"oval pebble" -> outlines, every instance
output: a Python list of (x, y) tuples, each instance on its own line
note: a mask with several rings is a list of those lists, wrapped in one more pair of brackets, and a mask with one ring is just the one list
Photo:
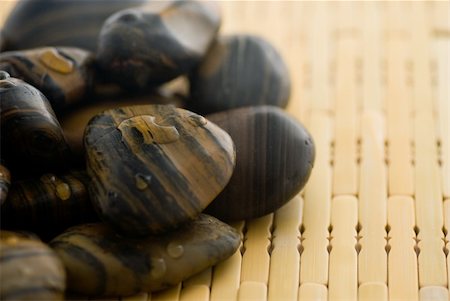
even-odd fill
[(160, 236), (152, 236), (139, 239), (132, 239), (119, 236), (109, 227), (103, 223), (81, 225), (70, 229), (53, 240), (50, 244), (63, 261), (67, 271), (68, 281), (68, 290), (75, 293), (93, 296), (124, 296), (144, 292), (157, 291), (176, 284), (189, 277), (231, 256), (238, 248), (240, 244), (240, 236), (238, 232), (226, 224), (212, 217), (202, 214), (195, 220), (172, 232), (166, 233)]
[(77, 0), (45, 0), (33, 1), (24, 0), (18, 1), (6, 20), (2, 32), (4, 40), (3, 50), (10, 50), (27, 49), (45, 46), (70, 46), (83, 48), (91, 51), (95, 51), (97, 47), (97, 39), (103, 22), (112, 14), (123, 9), (143, 4), (150, 0), (85, 0), (81, 1)]
[(47, 99), (39, 90), (19, 79), (11, 77), (7, 72), (0, 71), (0, 106), (1, 150), (2, 158), (11, 170), (16, 173), (25, 171), (29, 174), (36, 171), (59, 170), (68, 166), (70, 158), (70, 151), (59, 123)]
[(208, 207), (206, 212), (221, 219), (228, 220), (248, 219), (258, 217), (274, 211), (286, 203), (301, 190), (309, 178), (315, 158), (315, 150), (312, 137), (302, 125), (279, 108), (268, 106), (258, 106), (231, 110), (206, 116), (208, 120), (214, 122), (230, 134), (236, 146), (236, 165), (233, 175), (228, 184), (215, 200)]
[(168, 105), (147, 105), (126, 107), (110, 110), (94, 117), (88, 124), (85, 134), (85, 144), (88, 173), (92, 180), (89, 190), (90, 196), (101, 218), (120, 232), (133, 236), (141, 236), (173, 229), (181, 223), (194, 219), (222, 190), (228, 182), (234, 169), (235, 159), (234, 145), (229, 135), (217, 126), (194, 113)]
[(64, 300), (65, 282), (65, 270), (60, 260), (53, 250), (40, 241), (34, 238), (27, 238), (24, 234), (0, 231), (0, 300)]
[(215, 37), (221, 22), (220, 10), (213, 2), (185, 0), (186, 1), (153, 1), (139, 7), (124, 10), (114, 14), (106, 20), (99, 36), (97, 59), (99, 66), (111, 79), (125, 87), (133, 89), (159, 85), (181, 75), (189, 72), (198, 65)]
[(290, 80), (288, 70), (282, 58), (275, 48), (267, 41), (260, 37), (251, 35), (230, 35), (219, 37), (208, 52), (200, 65), (192, 74), (190, 78), (191, 90), (191, 96), (186, 108), (201, 114), (206, 114), (240, 107), (256, 105), (272, 105), (284, 108), (288, 104), (290, 93)]
[(82, 101), (91, 89), (93, 78), (93, 67), (91, 67), (92, 55), (91, 53), (82, 49), (71, 47), (45, 47), (28, 50), (4, 52), (0, 53), (0, 70), (5, 70), (13, 77), (21, 79), (39, 89), (47, 98), (51, 104), (54, 111), (58, 113), (70, 106), (78, 102)]
[(8, 197), (1, 209), (0, 214), (3, 228), (8, 229), (21, 229), (32, 230), (44, 238), (51, 238), (58, 234), (69, 227), (84, 222), (100, 221), (96, 215), (88, 196), (87, 188), (89, 181), (88, 175), (83, 171), (72, 171), (65, 174), (59, 175), (48, 173), (44, 174), (37, 178), (26, 179), (17, 181), (12, 184)]

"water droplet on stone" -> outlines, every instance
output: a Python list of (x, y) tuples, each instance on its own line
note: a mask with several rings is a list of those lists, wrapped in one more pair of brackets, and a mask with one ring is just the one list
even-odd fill
[(7, 238), (5, 242), (7, 243), (5, 244), (13, 245), (17, 244), (19, 240), (17, 237), (10, 237), (8, 238)]
[(202, 116), (196, 114), (192, 114), (194, 115), (189, 116), (189, 122), (193, 125), (197, 127), (199, 127), (203, 126), (207, 124), (207, 119)]
[(2, 80), (6, 79), (10, 77), (9, 73), (8, 73), (5, 71), (1, 70), (0, 73), (0, 80)]
[(147, 188), (151, 180), (151, 175), (144, 175), (139, 173), (135, 175), (136, 186), (139, 190), (143, 190)]
[(31, 275), (33, 271), (32, 270), (32, 269), (28, 267), (24, 267), (20, 269), (20, 273), (25, 276), (27, 275)]
[(47, 67), (52, 70), (62, 74), (67, 74), (72, 72), (74, 68), (73, 63), (73, 62), (64, 57), (58, 53), (56, 49), (52, 48), (50, 48), (46, 50), (40, 55), (40, 61)]
[(53, 183), (57, 180), (56, 179), (55, 175), (51, 174), (45, 174), (41, 176), (40, 179), (43, 183), (47, 183), (48, 184)]
[(167, 248), (167, 252), (170, 257), (174, 258), (178, 258), (182, 256), (184, 252), (184, 247), (180, 244), (172, 242), (168, 244)]
[(71, 191), (69, 185), (66, 183), (61, 183), (56, 186), (56, 194), (61, 200), (65, 200), (69, 199), (71, 195)]
[(151, 275), (154, 278), (158, 278), (162, 277), (165, 273), (167, 269), (164, 259), (160, 258), (152, 258), (151, 261), (152, 266)]

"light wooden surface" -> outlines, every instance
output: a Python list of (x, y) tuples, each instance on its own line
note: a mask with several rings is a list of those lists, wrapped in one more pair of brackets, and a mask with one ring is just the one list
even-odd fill
[[(171, 289), (153, 294), (143, 294), (121, 300), (299, 300), (449, 300), (450, 248), (450, 35), (449, 2), (368, 2), (222, 1), (223, 19), (222, 33), (249, 33), (264, 36), (278, 48), (289, 66), (293, 85), (291, 101), (287, 110), (307, 126), (314, 138), (317, 149), (315, 166), (309, 182), (302, 193), (277, 212), (255, 220), (232, 224), (243, 233), (244, 240), (241, 250), (227, 260)], [(4, 18), (13, 1), (0, 0), (0, 18)]]

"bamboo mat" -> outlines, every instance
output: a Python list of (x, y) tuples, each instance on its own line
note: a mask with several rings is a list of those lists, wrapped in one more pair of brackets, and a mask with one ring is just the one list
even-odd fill
[[(292, 96), (288, 111), (306, 125), (315, 139), (317, 155), (313, 173), (303, 192), (278, 211), (258, 219), (232, 224), (243, 233), (244, 240), (241, 250), (225, 261), (177, 286), (159, 293), (139, 295), (121, 300), (179, 300), (183, 301), (256, 300), (449, 300), (450, 256), (450, 122), (450, 37), (449, 2), (263, 2), (221, 2), (224, 18), (222, 33), (258, 33), (276, 45), (289, 65), (293, 86)], [(1, 0), (3, 7), (0, 14), (5, 14), (11, 2)]]

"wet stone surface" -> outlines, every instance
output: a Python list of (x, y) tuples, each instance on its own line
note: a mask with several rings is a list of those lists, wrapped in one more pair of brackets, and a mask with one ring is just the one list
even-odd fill
[(67, 269), (68, 277), (68, 290), (74, 293), (98, 296), (124, 296), (142, 292), (156, 291), (178, 283), (187, 278), (213, 265), (230, 256), (238, 249), (241, 239), (239, 233), (230, 226), (210, 216), (202, 214), (194, 221), (186, 224), (176, 230), (163, 235), (134, 239), (119, 236), (109, 227), (103, 223), (81, 225), (70, 229), (53, 240), (50, 244), (63, 261)]
[(194, 219), (219, 193), (228, 182), (233, 171), (235, 160), (234, 145), (228, 134), (211, 122), (191, 112), (168, 105), (149, 105), (128, 107), (106, 111), (91, 120), (86, 129), (85, 140), (88, 173), (92, 180), (89, 191), (92, 200), (101, 218), (120, 232), (132, 236), (141, 236), (173, 229), (181, 223)]

